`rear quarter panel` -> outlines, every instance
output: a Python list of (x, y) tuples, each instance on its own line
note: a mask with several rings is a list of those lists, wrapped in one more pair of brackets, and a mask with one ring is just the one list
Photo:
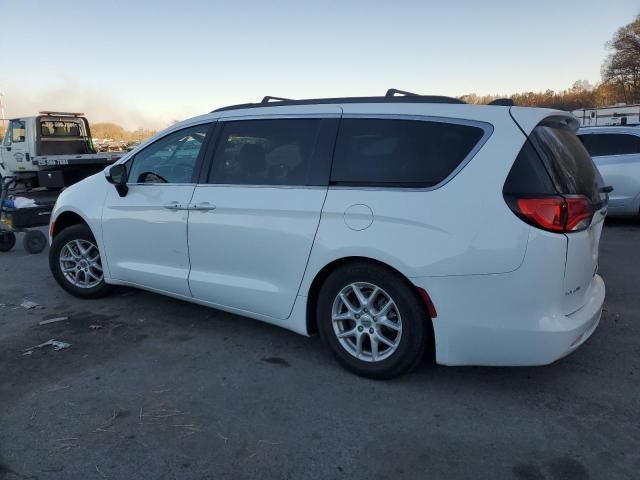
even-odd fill
[[(483, 107), (463, 105), (392, 105), (394, 114), (437, 116), (486, 122), (493, 127), (493, 132), (484, 145), (461, 171), (446, 184), (432, 190), (373, 188), (331, 187), (328, 192), (319, 228), (300, 293), (305, 295), (318, 272), (327, 264), (337, 259), (354, 256), (371, 258), (386, 263), (409, 277), (439, 276), (502, 273), (515, 270), (521, 265), (526, 251), (529, 227), (509, 210), (502, 195), (502, 187), (515, 158), (523, 144), (525, 137), (510, 117), (507, 107)], [(344, 114), (384, 115), (386, 105), (344, 105)], [(358, 230), (349, 227), (346, 223), (365, 225), (369, 222), (366, 217), (370, 217), (370, 227)], [(354, 215), (347, 212), (356, 205)]]

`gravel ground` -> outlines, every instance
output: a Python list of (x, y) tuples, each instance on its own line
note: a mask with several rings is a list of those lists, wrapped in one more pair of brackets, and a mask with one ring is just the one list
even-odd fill
[[(537, 368), (459, 368), (422, 365), (416, 372), (391, 382), (377, 382), (356, 377), (340, 369), (316, 338), (306, 338), (259, 322), (139, 291), (120, 288), (111, 298), (83, 302), (64, 293), (49, 275), (46, 253), (29, 256), (21, 247), (0, 256), (0, 479), (215, 479), (248, 478), (273, 479), (384, 479), (388, 478), (453, 479), (639, 479), (640, 455), (640, 222), (608, 221), (602, 238), (600, 269), (608, 288), (603, 321), (593, 337), (574, 354), (550, 366)], [(61, 351), (29, 348), (53, 338), (72, 344)], [(43, 306), (28, 310), (19, 306), (27, 298)], [(40, 320), (68, 316), (66, 321), (40, 326)]]

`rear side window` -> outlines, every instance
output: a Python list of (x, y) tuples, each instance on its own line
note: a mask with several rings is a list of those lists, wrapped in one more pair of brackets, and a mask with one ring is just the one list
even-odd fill
[(585, 134), (580, 137), (592, 157), (615, 155), (640, 154), (640, 136), (628, 134)]
[[(245, 120), (224, 122), (215, 151), (212, 171), (208, 183), (219, 184), (256, 185), (283, 185), (300, 186), (316, 184), (316, 174), (320, 161), (315, 161), (318, 153), (321, 149), (318, 144), (324, 120), (319, 119), (268, 119), (264, 120)], [(324, 182), (326, 186), (326, 172)]]
[(335, 185), (370, 186), (429, 187), (437, 185), (449, 176), (470, 154), (483, 137), (485, 132), (482, 128), (469, 125), (429, 121), (388, 119), (356, 119), (348, 118), (341, 121), (335, 152), (330, 182)]
[(534, 147), (531, 141), (527, 140), (521, 150), (513, 165), (505, 183), (503, 191), (506, 194), (521, 196), (535, 196), (540, 194), (551, 195), (558, 193), (546, 169)]
[(602, 179), (586, 149), (573, 131), (565, 125), (552, 123), (538, 125), (529, 137), (532, 145), (540, 157), (556, 189), (560, 193), (570, 195), (575, 194), (584, 195), (596, 204), (600, 202), (601, 189), (603, 185)]

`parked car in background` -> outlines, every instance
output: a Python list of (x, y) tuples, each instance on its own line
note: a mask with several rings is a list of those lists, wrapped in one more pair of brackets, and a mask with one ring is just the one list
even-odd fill
[(579, 129), (578, 135), (589, 152), (600, 172), (606, 184), (613, 187), (609, 201), (609, 215), (616, 216), (640, 216), (640, 127), (592, 127)]
[(604, 281), (597, 275), (598, 247), (608, 198), (597, 169), (575, 133), (578, 121), (567, 112), (504, 106), (474, 106), (448, 97), (394, 96), (393, 90), (383, 97), (269, 101), (223, 108), (172, 126), (125, 155), (118, 164), (62, 192), (53, 211), (50, 227), (50, 269), (61, 287), (81, 298), (104, 296), (114, 284), (132, 286), (258, 319), (307, 335), (318, 332), (341, 364), (359, 375), (387, 379), (412, 369), (427, 351), (444, 365), (543, 365), (554, 361), (578, 348), (597, 328), (605, 295)]

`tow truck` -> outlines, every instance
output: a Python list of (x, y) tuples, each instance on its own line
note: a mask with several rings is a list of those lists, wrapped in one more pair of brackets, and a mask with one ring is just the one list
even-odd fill
[[(33, 228), (47, 225), (56, 198), (64, 188), (102, 170), (127, 152), (97, 152), (93, 145), (89, 123), (82, 113), (44, 111), (36, 116), (11, 119), (0, 148), (0, 252), (10, 251), (16, 243), (15, 232), (24, 232), (24, 248), (31, 253), (38, 253), (46, 247), (46, 237), (41, 231)], [(37, 205), (29, 208), (16, 208), (11, 199), (14, 195), (32, 198)]]
[(43, 111), (37, 116), (10, 119), (0, 150), (0, 178), (15, 177), (19, 179), (20, 183), (30, 188), (42, 187), (54, 190), (59, 190), (102, 170), (119, 159), (126, 152), (97, 152), (93, 145), (88, 120), (80, 113)]

